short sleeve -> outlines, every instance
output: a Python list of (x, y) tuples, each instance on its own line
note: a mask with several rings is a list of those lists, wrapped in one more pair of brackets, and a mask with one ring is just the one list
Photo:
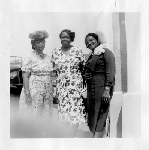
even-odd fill
[(58, 59), (57, 50), (55, 48), (52, 52), (51, 61), (53, 65), (53, 70), (56, 70), (57, 69)]
[(22, 65), (21, 70), (25, 72), (30, 72), (31, 66), (32, 61), (31, 61), (30, 57), (25, 57), (22, 62)]
[(53, 63), (55, 60), (55, 53), (56, 52), (52, 51), (51, 62)]
[[(46, 54), (47, 60), (46, 58), (48, 66), (47, 68), (47, 71), (53, 71), (53, 66), (52, 61), (50, 56)], [(46, 71), (46, 68), (45, 69)]]

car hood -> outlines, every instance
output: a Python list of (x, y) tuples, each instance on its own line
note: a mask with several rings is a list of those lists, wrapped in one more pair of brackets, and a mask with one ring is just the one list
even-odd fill
[(10, 70), (15, 69), (20, 69), (21, 67), (21, 65), (19, 64), (10, 64)]

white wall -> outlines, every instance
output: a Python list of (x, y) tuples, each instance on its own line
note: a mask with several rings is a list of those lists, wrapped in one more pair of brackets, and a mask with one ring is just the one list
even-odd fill
[(122, 116), (122, 137), (125, 138), (140, 138), (141, 136), (141, 21), (141, 14), (139, 13), (127, 13), (125, 14), (126, 18), (125, 22), (126, 26), (127, 48), (127, 68), (128, 88), (128, 92), (123, 95), (123, 99)]

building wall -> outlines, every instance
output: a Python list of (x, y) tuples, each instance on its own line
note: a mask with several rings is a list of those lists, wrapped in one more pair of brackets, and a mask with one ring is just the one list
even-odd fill
[(140, 19), (141, 18), (140, 13), (113, 13), (112, 16), (112, 38), (110, 34), (109, 36), (113, 39), (113, 48), (112, 50), (115, 56), (116, 64), (116, 78), (115, 89), (113, 97), (111, 102), (110, 113), (111, 122), (110, 123), (110, 137), (113, 138), (119, 138), (124, 137), (122, 138), (135, 137), (140, 137), (141, 125), (141, 97), (140, 93), (141, 77), (141, 54), (140, 56), (141, 50), (141, 41), (140, 36), (141, 32)]
[(140, 137), (141, 125), (141, 96), (140, 92), (141, 84), (141, 42), (140, 36), (141, 32), (140, 20), (141, 18), (140, 13), (113, 13), (113, 51), (115, 56), (116, 62), (116, 81), (115, 90), (113, 98), (111, 102), (110, 112), (111, 120), (111, 137), (136, 138)]
[(125, 13), (125, 21), (126, 33), (127, 53), (127, 93), (124, 93), (123, 96), (122, 117), (122, 137), (125, 138), (140, 138), (141, 136), (141, 37), (141, 14), (139, 13)]

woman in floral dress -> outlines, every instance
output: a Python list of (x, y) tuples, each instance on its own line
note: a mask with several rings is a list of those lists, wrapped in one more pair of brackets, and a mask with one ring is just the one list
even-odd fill
[(43, 51), (45, 47), (45, 40), (48, 36), (48, 33), (45, 31), (36, 31), (35, 33), (31, 33), (29, 36), (31, 39), (32, 48), (33, 50), (29, 56), (24, 58), (23, 62), (22, 63), (23, 86), (19, 102), (19, 109), (20, 115), (35, 116), (37, 116), (52, 117), (53, 107), (53, 99), (52, 84), (51, 79), (52, 65), (51, 60), (49, 56), (43, 53)]
[(80, 48), (70, 45), (70, 43), (74, 41), (75, 33), (70, 31), (71, 30), (64, 29), (60, 34), (60, 36), (62, 47), (55, 49), (52, 53), (52, 60), (54, 67), (54, 68), (57, 72), (58, 76), (57, 81), (57, 93), (59, 101), (58, 110), (59, 119), (63, 121), (71, 124), (74, 130), (74, 136), (76, 136), (78, 125), (86, 122), (86, 118), (85, 107), (83, 103), (82, 94), (85, 90), (83, 87), (83, 81), (80, 70), (79, 69), (79, 63), (81, 62), (85, 62), (85, 58)]

